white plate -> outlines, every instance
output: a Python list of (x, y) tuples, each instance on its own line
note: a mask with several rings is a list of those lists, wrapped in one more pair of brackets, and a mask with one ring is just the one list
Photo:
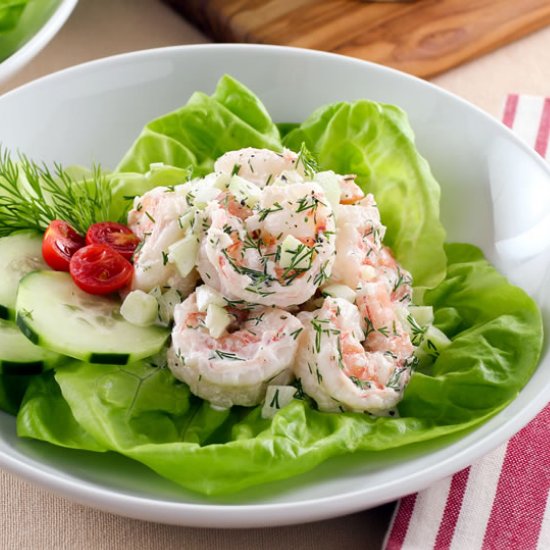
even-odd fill
[(30, 61), (45, 47), (61, 28), (77, 4), (78, 0), (30, 0), (16, 28), (8, 33), (0, 34), (0, 54), (7, 48), (7, 44), (15, 50), (0, 63), (0, 83), (6, 80)]
[[(148, 120), (182, 105), (194, 90), (212, 92), (219, 77), (226, 72), (243, 81), (259, 95), (276, 121), (301, 121), (317, 107), (332, 101), (365, 98), (398, 104), (408, 112), (420, 150), (429, 160), (442, 188), (442, 216), (450, 239), (478, 244), (499, 269), (532, 294), (543, 309), (546, 331), (550, 325), (550, 171), (547, 165), (500, 123), (464, 101), (421, 80), (390, 69), (349, 58), (305, 50), (265, 46), (209, 45), (172, 48), (132, 53), (79, 66), (31, 83), (0, 98), (0, 141), (10, 149), (23, 151), (33, 159), (90, 165), (94, 160), (112, 168)], [(219, 527), (247, 527), (299, 523), (345, 514), (386, 502), (422, 488), (462, 468), (506, 440), (537, 414), (550, 396), (550, 359), (546, 343), (543, 359), (532, 379), (512, 404), (486, 424), (462, 438), (435, 443), (431, 452), (414, 450), (406, 460), (384, 452), (377, 464), (363, 464), (360, 455), (332, 460), (306, 475), (230, 498), (207, 499), (188, 493), (161, 479), (142, 466), (115, 455), (100, 456), (63, 450), (42, 443), (16, 439), (13, 418), (0, 415), (0, 463), (4, 468), (81, 503), (136, 518), (185, 525)]]

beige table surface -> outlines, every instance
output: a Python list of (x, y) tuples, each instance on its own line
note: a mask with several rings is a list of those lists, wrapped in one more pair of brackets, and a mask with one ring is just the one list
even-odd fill
[[(0, 549), (79, 549), (115, 549), (122, 548), (143, 549), (260, 549), (327, 550), (337, 548), (369, 550), (379, 548), (394, 505), (388, 505), (337, 519), (291, 527), (241, 530), (193, 529), (138, 521), (112, 515), (74, 504), (6, 473), (0, 471)], [(55, 39), (26, 67), (0, 87), (0, 94), (43, 75), (81, 62), (128, 51), (179, 44), (205, 43), (210, 41), (161, 2), (154, 0), (80, 0), (73, 14)], [(435, 83), (467, 99), (495, 116), (499, 114), (504, 96), (510, 92), (550, 95), (550, 27), (434, 79)]]

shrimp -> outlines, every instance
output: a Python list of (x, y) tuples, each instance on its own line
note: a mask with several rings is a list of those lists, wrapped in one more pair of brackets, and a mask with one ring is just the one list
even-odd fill
[(186, 200), (186, 193), (179, 192), (182, 187), (178, 185), (178, 193), (175, 188), (161, 187), (156, 187), (141, 196), (134, 198), (133, 208), (128, 212), (128, 227), (142, 240), (151, 233), (157, 224), (163, 225), (179, 218), (182, 214), (186, 212), (189, 206)]
[(338, 298), (326, 298), (321, 308), (313, 312), (301, 312), (298, 317), (305, 327), (300, 336), (299, 349), (294, 370), (304, 392), (315, 400), (320, 410), (328, 412), (349, 411), (382, 414), (396, 406), (410, 377), (411, 362), (410, 358), (397, 357), (383, 350), (365, 348), (362, 342), (366, 328), (358, 307), (345, 300)]
[(383, 279), (370, 282), (362, 282), (356, 294), (356, 304), (362, 318), (366, 325), (364, 345), (369, 349), (382, 351), (399, 362), (407, 361), (414, 351), (409, 332), (409, 327), (406, 323), (408, 312), (407, 306), (404, 302), (399, 300), (387, 285)]
[(344, 284), (353, 289), (357, 289), (363, 281), (375, 280), (383, 280), (392, 293), (392, 300), (403, 300), (405, 304), (410, 303), (412, 278), (409, 273), (398, 264), (392, 254), (390, 249), (382, 244), (386, 229), (380, 221), (380, 215), (372, 193), (352, 204), (340, 204), (337, 208), (337, 221), (336, 258), (328, 284), (337, 283)]
[(357, 202), (365, 198), (365, 194), (359, 186), (355, 182), (356, 175), (346, 175), (340, 177), (339, 181), (340, 189), (340, 203), (345, 204), (352, 204)]
[(322, 188), (315, 181), (267, 186), (262, 192), (258, 203), (248, 216), (231, 214), (230, 209), (219, 203), (211, 202), (205, 211), (207, 229), (201, 241), (198, 264), (198, 269), (202, 279), (231, 300), (240, 300), (268, 306), (288, 307), (306, 302), (330, 274), (335, 255), (335, 226), (334, 215)]
[(175, 318), (168, 364), (175, 377), (187, 383), (193, 393), (219, 407), (226, 408), (236, 405), (253, 406), (263, 402), (268, 384), (288, 384), (292, 379), (292, 367), (298, 347), (297, 337), (302, 327), (300, 321), (290, 313), (277, 308), (260, 308), (243, 311), (226, 308), (235, 318), (235, 322), (218, 338), (213, 338), (205, 325), (206, 313), (198, 311), (195, 292), (175, 308)]
[(304, 174), (304, 169), (303, 164), (299, 162), (299, 155), (287, 149), (279, 153), (267, 149), (246, 148), (228, 152), (217, 159), (214, 166), (215, 171), (227, 174), (236, 174), (257, 185), (258, 187), (263, 188), (284, 172), (287, 171), (297, 171), (302, 177)]
[[(134, 256), (134, 275), (132, 287), (148, 292), (156, 287), (164, 288), (168, 287), (176, 289), (186, 297), (193, 289), (197, 279), (196, 270), (182, 277), (174, 264), (168, 261), (168, 253), (169, 247), (185, 237), (190, 230), (189, 225), (194, 226), (198, 213), (195, 204), (203, 200), (198, 194), (199, 190), (209, 198), (215, 198), (224, 192), (215, 186), (218, 177), (213, 174), (206, 178), (171, 187), (158, 187), (134, 199), (133, 209), (128, 213), (128, 225), (143, 242)], [(188, 219), (186, 226), (182, 222), (185, 215)]]
[(336, 209), (337, 217), (336, 259), (333, 266), (330, 282), (344, 284), (354, 289), (356, 288), (362, 276), (363, 266), (373, 263), (374, 257), (381, 246), (381, 242), (385, 232), (385, 228), (380, 221), (380, 215), (373, 196), (370, 194), (358, 203), (349, 205), (339, 204)]
[(173, 288), (179, 291), (183, 296), (187, 296), (194, 288), (198, 277), (196, 270), (192, 270), (188, 275), (182, 276), (174, 263), (167, 262), (167, 252), (170, 246), (184, 237), (186, 233), (179, 227), (177, 219), (164, 226), (155, 226), (151, 232), (142, 243), (141, 247), (134, 256), (134, 276), (132, 282), (132, 289), (138, 289), (147, 292), (158, 286), (162, 289)]

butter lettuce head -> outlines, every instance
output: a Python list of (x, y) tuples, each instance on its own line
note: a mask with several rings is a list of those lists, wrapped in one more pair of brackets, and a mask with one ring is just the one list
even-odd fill
[[(261, 418), (261, 407), (214, 410), (207, 403), (191, 395), (187, 386), (174, 378), (169, 370), (145, 361), (125, 366), (97, 365), (70, 360), (51, 373), (30, 378), (17, 418), (17, 434), (70, 448), (99, 452), (114, 451), (136, 460), (183, 487), (206, 495), (231, 493), (304, 473), (331, 457), (367, 450), (364, 461), (378, 461), (377, 453), (391, 451), (405, 458), (411, 444), (428, 451), (436, 439), (470, 430), (498, 412), (516, 396), (536, 367), (542, 344), (542, 319), (534, 301), (521, 290), (508, 283), (485, 259), (477, 248), (464, 244), (443, 245), (445, 233), (439, 218), (439, 188), (426, 162), (415, 148), (413, 133), (404, 114), (399, 108), (368, 101), (332, 104), (317, 110), (304, 123), (281, 125), (284, 139), (257, 97), (251, 91), (228, 76), (222, 78), (212, 97), (196, 92), (184, 107), (148, 123), (111, 177), (114, 198), (113, 209), (119, 216), (127, 205), (127, 199), (160, 184), (173, 185), (189, 176), (211, 171), (216, 158), (228, 150), (249, 147), (300, 149), (303, 142), (318, 158), (321, 168), (356, 174), (363, 189), (374, 194), (387, 229), (387, 243), (414, 277), (416, 285), (426, 288), (423, 301), (435, 309), (435, 324), (453, 340), (437, 359), (414, 374), (399, 408), (399, 417), (375, 417), (354, 413), (331, 414), (317, 411), (308, 400), (294, 400), (269, 420)], [(18, 402), (4, 400), (6, 406), (16, 411)]]

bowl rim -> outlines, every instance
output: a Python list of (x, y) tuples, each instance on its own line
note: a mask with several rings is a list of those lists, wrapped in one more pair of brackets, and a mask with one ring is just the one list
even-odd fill
[[(486, 428), (497, 417), (503, 418), (508, 407), (517, 400), (523, 391), (505, 408), (475, 430), (461, 437), (457, 451), (434, 466), (395, 480), (377, 485), (374, 489), (363, 487), (333, 496), (307, 499), (291, 502), (239, 504), (209, 504), (172, 501), (127, 494), (79, 479), (65, 478), (21, 461), (16, 457), (0, 451), (0, 466), (14, 474), (31, 481), (81, 504), (133, 518), (170, 524), (200, 527), (241, 528), (287, 525), (336, 517), (395, 500), (403, 496), (423, 489), (435, 482), (462, 469), (503, 443), (533, 419), (546, 404), (545, 390), (550, 392), (550, 376), (535, 397), (519, 411), (490, 430)], [(444, 96), (475, 112), (488, 124), (504, 132), (536, 163), (550, 176), (550, 167), (546, 161), (524, 142), (509, 128), (488, 113), (464, 99), (436, 85), (396, 69), (342, 55), (295, 47), (243, 44), (196, 44), (164, 47), (119, 54), (79, 64), (47, 75), (9, 91), (0, 97), (0, 104), (13, 95), (29, 91), (50, 82), (74, 77), (93, 68), (104, 68), (126, 61), (137, 61), (158, 56), (173, 56), (182, 52), (205, 51), (233, 51), (286, 52), (295, 55), (337, 60), (410, 81)], [(485, 430), (488, 436), (480, 439), (479, 432)]]

